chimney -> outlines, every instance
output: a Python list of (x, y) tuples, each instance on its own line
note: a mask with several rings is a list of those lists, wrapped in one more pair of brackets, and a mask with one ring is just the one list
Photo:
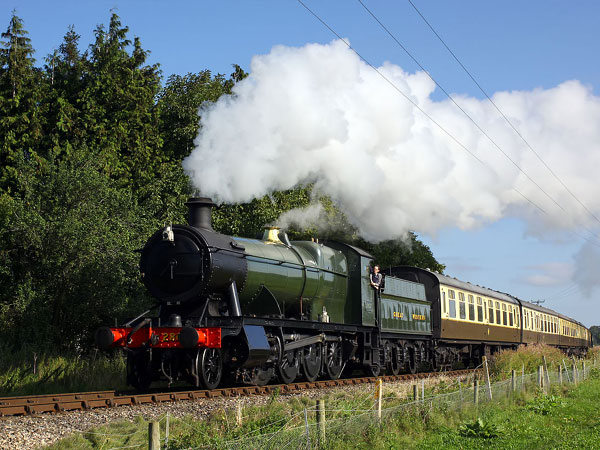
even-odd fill
[(212, 227), (212, 207), (215, 206), (211, 198), (199, 197), (197, 198), (190, 198), (185, 204), (188, 208), (188, 224), (193, 227), (205, 229), (210, 231), (214, 231)]

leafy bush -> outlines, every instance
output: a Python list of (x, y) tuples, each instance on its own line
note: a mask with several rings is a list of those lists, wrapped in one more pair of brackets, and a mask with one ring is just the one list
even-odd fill
[(459, 428), (459, 434), (464, 437), (480, 438), (487, 439), (498, 437), (500, 433), (500, 429), (494, 424), (490, 422), (484, 422), (481, 418), (477, 418), (475, 421), (463, 424)]
[(595, 367), (593, 367), (589, 370), (588, 377), (590, 379), (595, 380), (600, 379), (600, 369)]
[(534, 399), (527, 403), (526, 408), (536, 413), (543, 415), (548, 415), (554, 410), (564, 405), (564, 401), (560, 397), (553, 395), (547, 395), (543, 394), (538, 396)]
[(508, 376), (511, 370), (516, 370), (520, 373), (524, 365), (526, 373), (534, 372), (539, 366), (543, 364), (543, 358), (545, 355), (548, 368), (555, 367), (561, 364), (566, 357), (559, 349), (542, 344), (533, 344), (535, 345), (521, 346), (516, 350), (503, 350), (494, 355), (491, 360), (490, 365), (491, 375), (499, 376), (501, 378)]
[(592, 360), (596, 360), (600, 359), (600, 346), (597, 345), (589, 349), (587, 353), (587, 358)]

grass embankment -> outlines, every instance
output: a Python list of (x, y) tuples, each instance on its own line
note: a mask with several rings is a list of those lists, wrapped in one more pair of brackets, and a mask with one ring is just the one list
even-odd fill
[[(459, 449), (522, 448), (600, 448), (600, 421), (597, 410), (600, 394), (600, 370), (592, 367), (589, 380), (576, 385), (553, 385), (549, 393), (543, 393), (534, 383), (512, 396), (494, 394), (494, 402), (483, 402), (485, 395), (480, 393), (482, 402), (477, 408), (472, 402), (472, 394), (462, 386), (465, 401), (457, 402), (458, 395), (441, 395), (456, 391), (459, 385), (451, 379), (431, 380), (426, 386), (426, 403), (409, 405), (412, 389), (410, 385), (384, 385), (384, 407), (383, 422), (379, 425), (371, 408), (374, 402), (372, 392), (359, 395), (341, 392), (325, 396), (327, 421), (326, 441), (319, 444), (315, 421), (315, 400), (307, 398), (286, 398), (273, 395), (266, 406), (244, 407), (242, 425), (237, 427), (234, 409), (216, 411), (206, 420), (199, 421), (191, 417), (181, 420), (170, 419), (170, 437), (168, 449), (203, 448), (306, 448), (304, 409), (310, 426), (310, 447), (328, 449), (364, 448), (375, 449), (405, 448), (426, 449), (453, 448)], [(53, 449), (89, 449), (147, 445), (147, 423), (140, 418), (136, 423), (124, 422), (92, 430), (96, 433), (73, 436), (54, 445)], [(525, 360), (535, 369), (541, 364), (540, 355), (545, 354), (548, 366), (562, 362), (564, 355), (558, 354), (555, 361), (549, 348), (536, 347), (500, 355), (492, 366), (492, 370), (502, 375), (514, 368), (520, 370)], [(161, 434), (164, 438), (164, 419), (161, 423)], [(506, 384), (498, 392), (507, 393)]]
[(120, 389), (125, 389), (125, 379), (126, 367), (124, 355), (119, 351), (109, 356), (100, 352), (88, 355), (55, 355), (47, 353), (39, 355), (29, 351), (12, 352), (4, 348), (0, 353), (0, 396), (11, 396), (75, 392)]

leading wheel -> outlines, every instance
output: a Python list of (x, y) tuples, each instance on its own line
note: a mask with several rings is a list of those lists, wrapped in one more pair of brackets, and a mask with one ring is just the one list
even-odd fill
[(344, 366), (343, 357), (343, 353), (341, 343), (337, 342), (331, 342), (325, 345), (325, 369), (327, 374), (330, 379), (334, 380), (338, 379), (341, 375)]
[(201, 350), (200, 349), (197, 360), (197, 370), (199, 378), (203, 386), (207, 389), (215, 389), (219, 384), (221, 380), (223, 371), (221, 349), (205, 348)]
[(308, 346), (303, 349), (302, 358), (302, 368), (303, 374), (307, 381), (311, 382), (316, 380), (320, 373), (322, 361), (322, 353), (320, 344), (313, 344)]

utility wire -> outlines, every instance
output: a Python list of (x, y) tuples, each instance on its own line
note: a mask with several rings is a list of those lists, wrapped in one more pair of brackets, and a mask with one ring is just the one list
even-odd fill
[[(354, 48), (311, 9), (301, 0), (297, 0), (306, 10), (329, 30), (333, 34), (341, 41), (371, 68), (381, 76), (390, 86), (404, 97), (408, 101), (457, 144), (474, 158), (481, 164), (491, 170), (489, 166), (479, 158), (455, 137), (438, 122), (426, 112), (398, 87)], [(512, 189), (547, 216), (547, 212), (526, 196), (515, 188)], [(592, 244), (600, 247), (599, 243), (592, 241), (586, 237), (581, 235), (574, 231), (568, 230), (570, 233), (574, 234)], [(543, 189), (539, 188), (544, 192)]]
[(403, 50), (427, 75), (443, 92), (452, 102), (472, 123), (506, 158), (542, 192), (563, 211), (566, 212), (564, 208), (524, 171), (490, 136), (454, 99), (446, 90), (420, 63), (399, 41), (379, 19), (374, 14), (364, 3), (362, 0), (357, 0), (372, 17)]
[[(448, 51), (465, 72), (508, 124), (545, 167), (564, 188), (585, 210), (592, 217), (600, 224), (600, 219), (572, 192), (562, 180), (548, 165), (543, 159), (534, 149), (524, 137), (483, 88), (450, 48), (429, 22), (411, 0), (408, 0), (412, 7), (427, 25)], [(361, 0), (359, 0), (362, 5)]]
[(443, 132), (468, 153), (480, 163), (485, 166), (487, 165), (438, 122), (426, 112), (414, 101), (372, 64), (365, 58), (313, 11), (301, 0), (297, 0), (304, 8), (328, 29), (333, 34), (341, 41), (345, 43), (347, 47), (351, 50), (370, 67), (375, 71), (394, 89), (399, 93), (431, 121)]
[[(361, 5), (371, 16), (386, 32), (396, 43), (413, 61), (442, 91), (446, 96), (501, 153), (523, 174), (543, 193), (558, 207), (565, 213), (568, 211), (561, 205), (549, 194), (520, 167), (482, 128), (455, 100), (449, 93), (425, 68), (379, 19), (365, 4), (362, 0), (357, 0)], [(526, 200), (546, 214), (548, 213), (515, 188), (514, 190)], [(596, 239), (594, 232), (584, 225), (581, 226)], [(506, 117), (488, 96), (484, 93), (508, 122)], [(587, 238), (578, 234), (579, 237), (589, 242), (592, 242)]]

